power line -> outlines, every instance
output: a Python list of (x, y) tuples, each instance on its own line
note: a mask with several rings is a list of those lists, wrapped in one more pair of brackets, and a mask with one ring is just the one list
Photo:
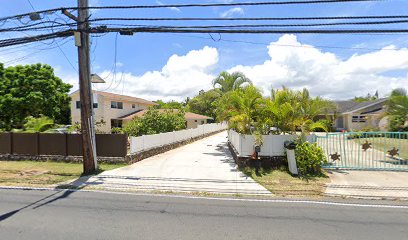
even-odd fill
[[(254, 24), (232, 25), (217, 25), (195, 26), (152, 26), (150, 27), (164, 28), (171, 28), (176, 27), (181, 29), (184, 28), (198, 28), (196, 29), (203, 28), (240, 28), (251, 27), (255, 28), (266, 27), (307, 27), (326, 26), (330, 26), (353, 25), (376, 25), (395, 24), (408, 23), (408, 19), (406, 20), (384, 21), (380, 21), (358, 22), (352, 22), (330, 23), (322, 23), (300, 24)], [(99, 24), (98, 26), (115, 26), (138, 27), (149, 27), (148, 25), (143, 25), (121, 24)]]
[[(385, 0), (296, 0), (298, 1), (292, 0), (282, 1), (254, 2), (220, 3), (198, 4), (172, 4), (150, 5), (139, 5), (117, 6), (93, 6), (85, 8), (87, 9), (129, 9), (162, 8), (180, 8), (201, 7), (220, 7), (243, 6), (255, 6), (278, 5), (294, 5), (317, 4), (342, 3), (365, 2), (379, 2)], [(66, 8), (71, 10), (80, 9), (78, 8)]]
[[(166, 8), (177, 8), (200, 7), (220, 7), (243, 6), (256, 6), (279, 5), (294, 5), (317, 4), (344, 3), (365, 2), (379, 2), (385, 0), (302, 0), (296, 1), (292, 0), (288, 1), (280, 1), (258, 2), (248, 2), (226, 3), (221, 3), (199, 4), (174, 4), (152, 5), (139, 5), (117, 6), (101, 6), (79, 7), (63, 7), (44, 10), (34, 12), (37, 14), (52, 14), (59, 11), (67, 10), (67, 11), (71, 10), (72, 11), (86, 9), (143, 9)], [(6, 20), (15, 19), (19, 19), (30, 16), (31, 13), (26, 13), (0, 18), (0, 22)]]
[(326, 30), (318, 29), (296, 29), (292, 30), (282, 29), (219, 29), (210, 29), (212, 28), (205, 29), (195, 28), (192, 26), (189, 28), (181, 28), (177, 26), (168, 26), (166, 27), (147, 27), (125, 28), (113, 28), (101, 27), (90, 29), (90, 33), (95, 33), (118, 32), (123, 34), (134, 33), (200, 33), (218, 33), (241, 34), (350, 34), (373, 33), (408, 33), (408, 29), (324, 29)]
[(165, 21), (281, 21), (314, 20), (350, 20), (355, 19), (353, 20), (362, 19), (393, 19), (408, 18), (408, 15), (391, 15), (385, 16), (387, 15), (378, 16), (372, 15), (374, 16), (339, 16), (329, 17), (331, 16), (325, 17), (324, 16), (318, 17), (266, 17), (248, 18), (113, 18), (115, 17), (109, 18), (100, 18), (90, 19), (89, 22), (106, 21)]
[[(67, 61), (72, 68), (77, 72), (78, 72), (78, 70), (69, 59), (66, 54), (62, 49), (58, 43), (57, 41), (56, 43), (59, 50)], [(30, 0), (27, 0), (29, 4), (34, 11), (36, 11), (36, 10)], [(51, 21), (49, 17), (47, 16), (49, 15), (45, 15), (48, 20)], [(54, 32), (52, 29), (51, 32)], [(42, 20), (39, 21), (43, 22)]]
[(376, 48), (351, 47), (334, 46), (322, 45), (315, 45), (311, 46), (307, 45), (301, 45), (281, 44), (268, 42), (257, 42), (240, 40), (224, 39), (226, 38), (215, 39), (211, 37), (206, 37), (187, 35), (180, 35), (176, 33), (173, 34), (175, 35), (185, 37), (210, 40), (217, 42), (224, 42), (241, 43), (257, 45), (270, 46), (270, 45), (274, 46), (283, 47), (306, 48), (313, 48), (334, 49), (356, 50), (378, 51), (398, 51), (398, 49)]

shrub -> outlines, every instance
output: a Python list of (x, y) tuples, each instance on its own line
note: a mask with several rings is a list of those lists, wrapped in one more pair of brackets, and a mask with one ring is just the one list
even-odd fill
[(51, 119), (45, 116), (41, 115), (39, 118), (35, 118), (31, 116), (30, 116), (25, 119), (24, 130), (28, 132), (44, 132), (54, 127), (54, 121)]
[(111, 131), (112, 134), (123, 134), (124, 132), (122, 128), (112, 128)]
[(327, 164), (327, 160), (323, 150), (318, 146), (314, 144), (304, 141), (298, 141), (297, 146), (295, 151), (296, 159), (299, 175), (304, 177), (311, 176), (317, 176), (322, 174), (321, 164)]
[(184, 111), (178, 111), (168, 110), (162, 111), (150, 109), (141, 117), (137, 117), (124, 126), (123, 131), (130, 136), (136, 136), (156, 134), (175, 131), (181, 130), (186, 128), (185, 117)]

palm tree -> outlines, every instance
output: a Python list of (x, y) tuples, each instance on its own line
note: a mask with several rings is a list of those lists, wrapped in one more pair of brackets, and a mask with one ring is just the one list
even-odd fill
[(407, 91), (404, 89), (396, 89), (392, 91), (391, 95), (387, 104), (387, 112), (389, 116), (390, 126), (391, 130), (394, 131), (398, 131), (403, 130), (406, 128), (408, 128), (407, 124), (408, 120), (408, 98)]
[(229, 127), (241, 133), (247, 134), (251, 132), (251, 127), (261, 122), (260, 120), (262, 116), (262, 107), (264, 100), (261, 93), (257, 88), (251, 85), (240, 90), (231, 91), (224, 95), (218, 103), (217, 111), (218, 115), (218, 119), (222, 121), (227, 120), (229, 123)]
[(272, 122), (283, 132), (294, 132), (300, 129), (303, 135), (311, 131), (318, 129), (323, 129), (326, 131), (330, 130), (323, 121), (315, 121), (316, 117), (320, 115), (323, 115), (335, 107), (331, 101), (325, 100), (319, 97), (311, 97), (308, 90), (304, 89), (301, 91), (296, 91), (283, 87), (283, 90), (272, 90), (270, 99), (266, 103), (265, 111), (270, 117)]
[(235, 72), (231, 73), (231, 74), (225, 71), (224, 71), (220, 73), (218, 77), (213, 80), (213, 85), (215, 88), (218, 84), (220, 86), (220, 90), (224, 93), (231, 91), (236, 90), (242, 87), (243, 84), (247, 83), (251, 85), (252, 85), (252, 81), (248, 78), (241, 72)]

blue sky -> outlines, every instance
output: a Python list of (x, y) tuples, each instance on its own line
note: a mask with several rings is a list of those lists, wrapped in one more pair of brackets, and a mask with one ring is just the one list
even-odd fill
[[(178, 100), (193, 96), (201, 89), (211, 89), (211, 79), (223, 70), (239, 70), (247, 74), (266, 95), (271, 87), (289, 86), (296, 88), (308, 87), (314, 95), (319, 95), (330, 98), (342, 99), (373, 92), (378, 89), (383, 96), (393, 88), (407, 86), (408, 82), (408, 40), (407, 35), (314, 35), (244, 35), (212, 34), (214, 40), (221, 37), (222, 41), (213, 41), (208, 34), (170, 34), (142, 33), (131, 36), (117, 36), (117, 54), (116, 75), (112, 73), (114, 60), (116, 34), (112, 33), (99, 38), (92, 38), (92, 71), (106, 78), (107, 85), (94, 85), (97, 89), (132, 95), (152, 99), (173, 99)], [(404, 0), (391, 0), (375, 3), (361, 3), (306, 5), (292, 6), (228, 7), (137, 10), (100, 10), (92, 12), (92, 18), (101, 17), (266, 17), (325, 16), (382, 15), (407, 15), (408, 3)], [(23, 47), (16, 50), (0, 50), (0, 60), (8, 65), (42, 62), (54, 67), (59, 77), (77, 87), (76, 70), (71, 66), (58, 48), (43, 50), (56, 44), (48, 41), (44, 44), (37, 44), (33, 47)], [(0, 11), (1, 17), (32, 11), (28, 0), (3, 1)], [(119, 1), (91, 0), (91, 4), (97, 6), (118, 4), (122, 5), (187, 3), (193, 1), (162, 1), (124, 0)], [(76, 5), (76, 1), (56, 0), (30, 0), (37, 10)], [(57, 40), (67, 57), (76, 68), (77, 62), (77, 52), (72, 39)], [(193, 3), (235, 2), (230, 0), (200, 0)], [(407, 27), (408, 24), (400, 24), (392, 27)], [(0, 33), (2, 39), (11, 36)], [(354, 49), (327, 48), (325, 47), (341, 47)], [(386, 47), (394, 50), (377, 50)], [(211, 23), (193, 22), (198, 25)], [(244, 42), (232, 42), (224, 40), (242, 41)]]

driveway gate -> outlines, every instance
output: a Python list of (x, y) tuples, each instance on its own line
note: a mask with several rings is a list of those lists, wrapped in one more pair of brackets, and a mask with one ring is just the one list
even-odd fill
[(318, 135), (316, 140), (318, 145), (325, 151), (328, 161), (329, 162), (322, 167), (330, 169), (349, 169), (372, 170), (393, 170), (408, 171), (408, 132), (348, 132), (344, 133), (330, 133), (323, 135)]

